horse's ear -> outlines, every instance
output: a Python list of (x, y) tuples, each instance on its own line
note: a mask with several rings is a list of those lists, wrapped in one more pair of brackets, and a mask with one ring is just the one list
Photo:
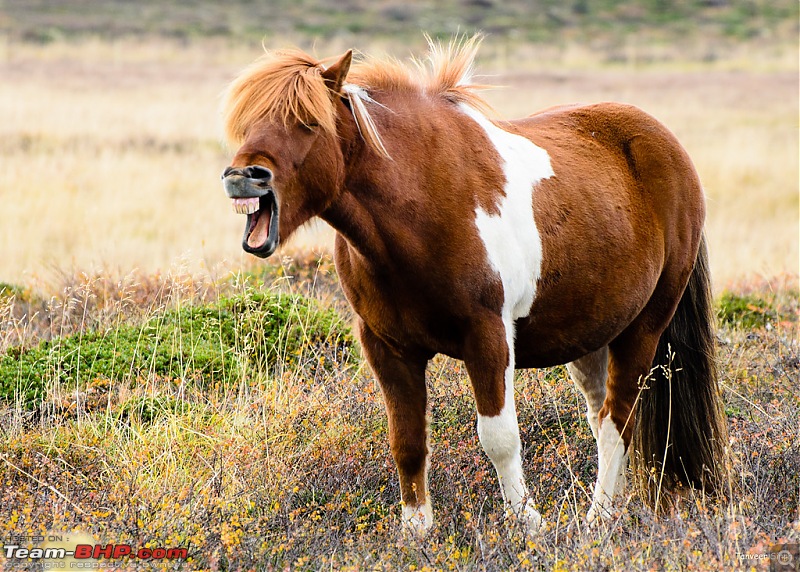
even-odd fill
[(339, 60), (322, 72), (322, 76), (325, 80), (327, 85), (334, 93), (339, 94), (344, 84), (351, 65), (353, 53), (352, 50), (348, 50)]

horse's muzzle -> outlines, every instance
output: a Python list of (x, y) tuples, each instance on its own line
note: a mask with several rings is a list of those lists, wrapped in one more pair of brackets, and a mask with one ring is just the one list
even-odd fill
[(263, 196), (272, 190), (271, 184), (273, 176), (272, 171), (264, 167), (258, 166), (249, 166), (244, 168), (238, 168), (230, 167), (226, 168), (222, 175), (222, 178), (225, 191), (229, 198), (236, 199), (257, 198)]

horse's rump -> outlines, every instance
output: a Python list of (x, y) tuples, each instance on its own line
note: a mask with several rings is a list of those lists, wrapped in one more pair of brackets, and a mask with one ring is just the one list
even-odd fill
[(510, 123), (510, 127), (546, 149), (551, 156), (555, 177), (540, 182), (533, 192), (534, 214), (543, 245), (542, 270), (530, 316), (517, 322), (517, 355), (520, 367), (547, 366), (568, 362), (607, 345), (645, 307), (665, 273), (689, 273), (696, 251), (704, 214), (704, 201), (701, 187), (689, 159), (672, 134), (657, 121), (634, 106), (607, 103), (588, 106), (559, 107)]

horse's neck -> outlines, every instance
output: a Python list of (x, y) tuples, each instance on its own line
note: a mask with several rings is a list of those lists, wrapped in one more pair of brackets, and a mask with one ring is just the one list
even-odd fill
[(323, 213), (321, 218), (327, 222), (347, 241), (348, 245), (369, 259), (384, 258), (388, 250), (373, 209), (361, 200), (359, 195), (343, 190), (336, 202)]
[[(418, 114), (407, 113), (403, 110), (383, 111), (391, 116), (391, 121), (378, 123), (379, 132), (392, 157), (388, 159), (382, 157), (369, 147), (357, 131), (342, 138), (344, 150), (346, 174), (344, 186), (334, 204), (321, 216), (342, 235), (350, 245), (368, 258), (385, 256), (393, 249), (391, 244), (410, 222), (400, 206), (423, 200), (426, 189), (412, 183), (426, 180), (435, 159), (416, 160), (409, 148), (429, 136), (424, 118)], [(409, 133), (415, 133), (414, 141), (402, 140)]]
[(491, 153), (487, 153), (485, 135), (477, 125), (470, 129), (471, 122), (463, 111), (444, 101), (423, 100), (412, 105), (406, 101), (385, 103), (388, 109), (377, 111), (374, 116), (381, 136), (391, 157), (387, 160), (369, 148), (356, 130), (351, 136), (345, 156), (345, 184), (331, 208), (323, 217), (347, 240), (348, 244), (367, 257), (414, 258), (414, 253), (432, 246), (419, 243), (426, 236), (435, 235), (437, 225), (443, 226), (440, 235), (452, 234), (454, 226), (467, 224), (474, 214), (475, 205), (480, 205), (491, 212), (494, 202), (491, 189), (502, 188), (502, 173)]

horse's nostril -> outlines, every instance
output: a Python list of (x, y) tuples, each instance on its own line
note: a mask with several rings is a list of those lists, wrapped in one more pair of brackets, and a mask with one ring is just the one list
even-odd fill
[(243, 170), (243, 174), (247, 177), (251, 179), (255, 179), (260, 180), (266, 182), (270, 181), (272, 177), (272, 173), (269, 169), (259, 166), (255, 165), (247, 167)]
[(238, 169), (228, 166), (224, 171), (221, 178), (224, 179), (235, 172), (239, 170)]

